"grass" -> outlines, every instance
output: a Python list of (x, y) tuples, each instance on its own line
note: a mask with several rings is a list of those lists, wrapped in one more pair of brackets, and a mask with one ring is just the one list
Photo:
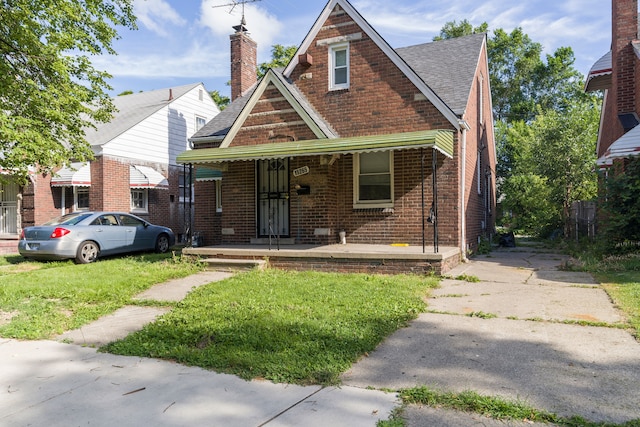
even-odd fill
[[(640, 420), (633, 420), (622, 424), (600, 423), (594, 423), (579, 417), (564, 418), (552, 413), (536, 409), (522, 402), (513, 402), (499, 397), (487, 396), (471, 391), (464, 391), (459, 393), (439, 391), (423, 386), (400, 390), (399, 395), (405, 405), (410, 404), (419, 404), (459, 411), (478, 413), (497, 420), (516, 420), (528, 423), (536, 422), (543, 423), (553, 423), (553, 425), (571, 427), (640, 427)], [(401, 410), (395, 412), (389, 421), (378, 422), (378, 427), (400, 427), (404, 425), (401, 419)]]
[(77, 328), (110, 313), (127, 304), (136, 304), (130, 298), (153, 285), (173, 278), (186, 276), (202, 268), (199, 264), (171, 255), (142, 254), (134, 256), (104, 259), (91, 264), (77, 265), (70, 261), (58, 262), (39, 262), (27, 261), (18, 256), (0, 257), (0, 323), (0, 337), (21, 339), (47, 339), (68, 330)]
[(426, 308), (423, 298), (428, 289), (437, 286), (438, 278), (413, 275), (383, 276), (379, 275), (267, 271), (238, 274), (224, 281), (213, 283), (194, 290), (176, 308), (142, 330), (103, 349), (111, 353), (168, 359), (236, 375), (245, 379), (261, 378), (276, 382), (306, 384), (337, 384), (339, 375), (365, 354), (373, 350), (387, 335), (404, 326)]

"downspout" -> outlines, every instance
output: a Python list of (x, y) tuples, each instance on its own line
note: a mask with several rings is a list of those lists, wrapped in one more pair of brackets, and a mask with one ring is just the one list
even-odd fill
[(464, 120), (460, 118), (459, 123), (461, 130), (461, 152), (460, 167), (461, 171), (460, 198), (461, 226), (461, 240), (460, 247), (463, 262), (467, 260), (466, 253), (466, 206), (465, 202), (466, 192), (466, 144), (467, 132), (470, 128), (469, 124)]

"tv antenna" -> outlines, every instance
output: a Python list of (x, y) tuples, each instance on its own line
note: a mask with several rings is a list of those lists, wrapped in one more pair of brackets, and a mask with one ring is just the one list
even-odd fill
[(236, 6), (241, 5), (242, 7), (242, 12), (241, 25), (236, 30), (242, 31), (246, 31), (245, 8), (245, 4), (250, 3), (261, 1), (262, 0), (230, 0), (233, 2), (227, 4), (217, 5), (212, 6), (213, 8), (222, 7), (231, 7), (228, 14), (232, 13)]

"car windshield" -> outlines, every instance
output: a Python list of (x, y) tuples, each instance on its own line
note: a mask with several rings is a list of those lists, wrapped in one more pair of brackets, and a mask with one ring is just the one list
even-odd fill
[(91, 213), (73, 213), (69, 214), (50, 220), (42, 225), (75, 225), (92, 215)]

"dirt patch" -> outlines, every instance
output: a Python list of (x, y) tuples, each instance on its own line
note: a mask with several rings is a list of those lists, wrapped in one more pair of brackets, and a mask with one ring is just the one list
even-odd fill
[(13, 311), (9, 312), (3, 311), (0, 310), (0, 326), (5, 325), (11, 322), (13, 318), (17, 316), (20, 313), (17, 311)]

